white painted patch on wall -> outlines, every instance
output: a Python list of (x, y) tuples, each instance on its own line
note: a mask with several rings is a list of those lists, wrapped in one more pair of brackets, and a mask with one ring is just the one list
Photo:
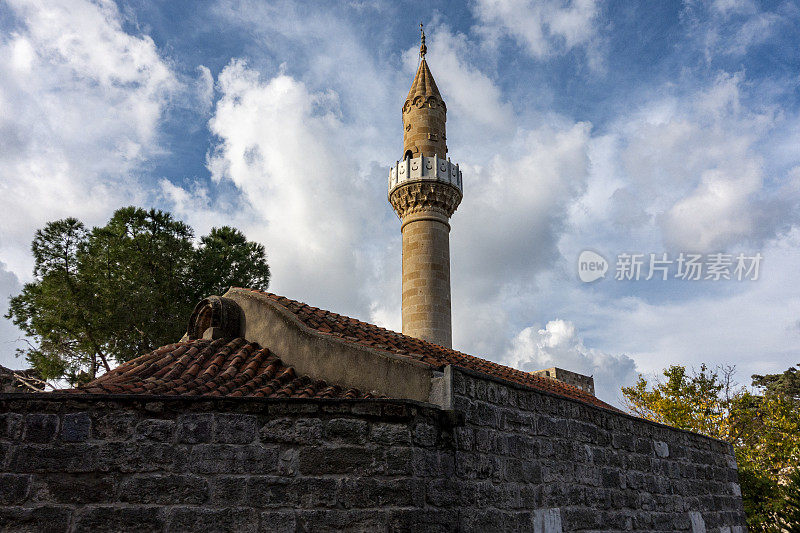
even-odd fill
[(544, 509), (536, 510), (534, 514), (534, 533), (562, 533), (562, 526), (560, 514), (560, 510), (557, 508), (552, 508), (548, 509)]
[(669, 456), (669, 448), (667, 443), (662, 441), (654, 441), (654, 445), (655, 451), (657, 456), (661, 458), (665, 458)]
[(704, 521), (701, 513), (697, 512), (689, 512), (691, 523), (692, 529), (692, 533), (706, 533), (706, 529)]

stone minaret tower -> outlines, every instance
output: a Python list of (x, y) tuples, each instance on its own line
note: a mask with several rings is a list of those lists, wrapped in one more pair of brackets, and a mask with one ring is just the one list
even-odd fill
[(402, 245), (402, 329), (404, 334), (425, 340), (448, 348), (452, 347), (449, 245), (450, 218), (462, 199), (462, 177), (458, 165), (451, 163), (447, 155), (445, 128), (446, 106), (439, 92), (425, 58), (426, 51), (425, 36), (423, 31), (418, 69), (402, 111), (404, 135), (403, 157), (389, 172), (389, 200), (401, 221)]

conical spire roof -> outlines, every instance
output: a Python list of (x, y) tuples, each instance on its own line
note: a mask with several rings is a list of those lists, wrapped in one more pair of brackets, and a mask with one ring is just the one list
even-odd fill
[(443, 101), (430, 70), (425, 59), (427, 49), (425, 36), (422, 23), (420, 23), (421, 38), (420, 53), (420, 63), (415, 77), (408, 95), (407, 100), (412, 102), (418, 95), (426, 98), (430, 96), (435, 96), (439, 101), (443, 103)]
[(416, 96), (421, 96), (425, 97), (432, 96), (436, 96), (441, 102), (442, 98), (432, 74), (423, 55), (421, 59), (421, 60), (415, 77), (408, 95), (407, 100), (413, 101)]

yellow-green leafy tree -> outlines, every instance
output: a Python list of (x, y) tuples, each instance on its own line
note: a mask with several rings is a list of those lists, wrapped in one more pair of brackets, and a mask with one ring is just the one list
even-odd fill
[(743, 499), (750, 531), (779, 532), (787, 527), (778, 525), (788, 508), (792, 491), (798, 488), (789, 481), (800, 463), (800, 384), (796, 368), (791, 368), (782, 374), (753, 377), (753, 390), (736, 384), (734, 367), (719, 367), (712, 369), (703, 364), (698, 371), (689, 371), (685, 367), (675, 365), (663, 370), (663, 377), (650, 382), (641, 375), (635, 385), (621, 388), (629, 410), (638, 416), (675, 427), (701, 433), (731, 443), (736, 453)]

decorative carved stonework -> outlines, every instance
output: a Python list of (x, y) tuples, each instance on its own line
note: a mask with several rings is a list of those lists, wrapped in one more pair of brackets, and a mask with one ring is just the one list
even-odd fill
[(402, 220), (410, 214), (426, 211), (432, 211), (443, 214), (448, 218), (455, 212), (462, 199), (462, 193), (455, 187), (446, 183), (430, 181), (416, 181), (407, 183), (392, 190), (389, 196), (389, 200), (398, 216)]

